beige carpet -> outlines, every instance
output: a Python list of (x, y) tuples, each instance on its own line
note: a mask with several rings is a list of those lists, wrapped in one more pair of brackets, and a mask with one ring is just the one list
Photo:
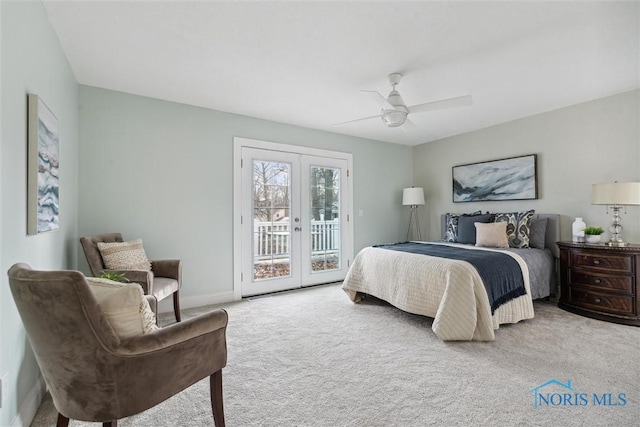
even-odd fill
[[(223, 375), (227, 426), (535, 426), (637, 426), (640, 415), (640, 328), (592, 320), (565, 312), (548, 302), (536, 302), (536, 319), (499, 328), (495, 342), (441, 342), (431, 331), (431, 319), (404, 313), (380, 301), (368, 300), (355, 306), (337, 285), (328, 285), (225, 305), (230, 317), (228, 332), (229, 359)], [(120, 426), (212, 426), (208, 386), (205, 380), (146, 412), (120, 421)], [(570, 396), (585, 394), (589, 405), (577, 406), (551, 405), (534, 408), (534, 395), (530, 390), (552, 379), (571, 384)], [(38, 427), (55, 425), (56, 414), (48, 394), (31, 426)], [(592, 394), (612, 393), (612, 403), (619, 402), (618, 393), (625, 393), (626, 406), (592, 405)], [(540, 390), (561, 395), (566, 391), (556, 384)], [(185, 310), (185, 317), (195, 315), (210, 308)], [(73, 421), (70, 426), (96, 426), (100, 425)], [(162, 322), (170, 322), (171, 315), (162, 316)]]

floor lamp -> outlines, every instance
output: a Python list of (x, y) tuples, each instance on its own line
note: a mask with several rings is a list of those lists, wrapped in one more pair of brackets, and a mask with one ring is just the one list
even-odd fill
[(616, 247), (623, 247), (629, 244), (622, 240), (622, 231), (623, 227), (620, 223), (620, 211), (622, 206), (631, 205), (640, 205), (640, 182), (627, 182), (623, 183), (616, 182), (612, 183), (593, 184), (592, 189), (592, 204), (612, 206), (613, 216), (612, 224), (610, 228), (611, 234), (611, 239), (605, 245)]
[(414, 226), (418, 240), (422, 240), (420, 229), (419, 220), (417, 212), (417, 206), (425, 204), (424, 193), (423, 188), (419, 187), (412, 187), (410, 188), (405, 188), (403, 191), (403, 199), (402, 204), (405, 206), (410, 206), (411, 210), (408, 230), (407, 233), (407, 239), (408, 241), (412, 225)]

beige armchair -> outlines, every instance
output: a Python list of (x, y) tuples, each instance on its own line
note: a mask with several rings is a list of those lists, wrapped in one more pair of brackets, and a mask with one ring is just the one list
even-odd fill
[(91, 422), (101, 422), (106, 426), (116, 426), (118, 420), (144, 411), (158, 404), (209, 375), (213, 417), (216, 427), (224, 426), (222, 390), (222, 368), (226, 365), (227, 355), (226, 340), (227, 312), (218, 310), (158, 329), (146, 334), (123, 339), (117, 335), (95, 298), (83, 274), (78, 271), (34, 271), (26, 264), (15, 264), (8, 272), (11, 291), (35, 355), (59, 415), (57, 426), (67, 426), (70, 418)]
[(109, 233), (100, 235), (81, 237), (80, 241), (93, 276), (99, 277), (103, 272), (112, 273), (118, 273), (122, 274), (131, 282), (139, 283), (142, 287), (145, 294), (155, 296), (158, 301), (173, 294), (173, 304), (176, 321), (180, 322), (181, 318), (180, 314), (179, 291), (182, 285), (182, 262), (179, 260), (151, 260), (151, 271), (137, 270), (107, 270), (97, 244), (100, 242), (110, 243), (115, 242), (123, 242), (123, 236), (119, 233)]

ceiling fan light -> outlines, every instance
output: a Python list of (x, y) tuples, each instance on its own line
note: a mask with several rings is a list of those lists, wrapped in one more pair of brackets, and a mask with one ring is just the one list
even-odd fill
[(405, 111), (393, 110), (383, 110), (382, 115), (381, 113), (381, 118), (384, 124), (389, 127), (398, 127), (402, 125), (405, 121), (407, 117), (407, 113)]
[(397, 90), (393, 89), (389, 94), (387, 98), (388, 102), (397, 109), (399, 108), (397, 107), (405, 107), (405, 103), (399, 92)]

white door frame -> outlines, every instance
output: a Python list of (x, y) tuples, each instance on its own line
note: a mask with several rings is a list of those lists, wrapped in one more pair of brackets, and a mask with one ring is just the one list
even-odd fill
[(353, 155), (349, 153), (278, 143), (250, 139), (239, 137), (233, 137), (234, 146), (233, 153), (233, 253), (234, 261), (233, 286), (234, 300), (242, 300), (242, 267), (241, 263), (242, 257), (242, 199), (241, 194), (242, 172), (242, 148), (245, 147), (299, 154), (340, 159), (346, 160), (348, 165), (347, 184), (349, 191), (346, 200), (347, 223), (345, 225), (345, 245), (343, 249), (349, 264), (353, 257), (354, 240), (353, 223), (353, 179), (352, 175), (353, 165)]

